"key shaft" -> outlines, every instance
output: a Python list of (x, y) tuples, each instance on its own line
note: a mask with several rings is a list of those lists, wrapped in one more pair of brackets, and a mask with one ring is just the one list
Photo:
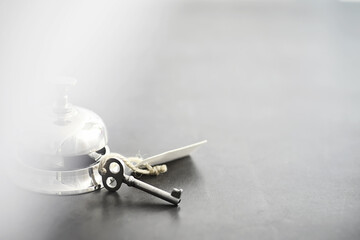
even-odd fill
[(155, 187), (151, 185), (136, 179), (132, 176), (124, 175), (123, 182), (127, 184), (128, 186), (137, 188), (138, 189), (160, 198), (171, 203), (175, 205), (179, 204), (181, 200), (181, 197), (182, 189), (175, 189), (175, 187), (170, 195), (170, 193)]

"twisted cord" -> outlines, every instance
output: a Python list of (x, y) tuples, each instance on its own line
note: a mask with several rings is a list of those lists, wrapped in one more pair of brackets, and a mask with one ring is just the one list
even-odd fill
[[(133, 157), (125, 157), (120, 154), (116, 153), (111, 153), (106, 155), (101, 158), (99, 166), (99, 170), (100, 174), (104, 175), (106, 173), (106, 169), (104, 168), (105, 164), (108, 160), (112, 158), (119, 159), (124, 162), (125, 165), (130, 168), (133, 172), (142, 174), (147, 175), (159, 175), (159, 174), (167, 172), (167, 167), (165, 164), (161, 165), (153, 166), (147, 163), (144, 164), (140, 167), (135, 166), (144, 160), (139, 156)], [(145, 169), (142, 168), (147, 168)]]

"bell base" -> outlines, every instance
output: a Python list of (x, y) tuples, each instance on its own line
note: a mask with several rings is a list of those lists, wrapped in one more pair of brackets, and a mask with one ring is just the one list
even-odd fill
[(27, 165), (22, 160), (15, 161), (15, 165), (11, 169), (10, 174), (14, 183), (22, 188), (35, 192), (53, 195), (73, 195), (86, 193), (95, 191), (103, 188), (102, 177), (99, 173), (98, 170), (101, 157), (110, 152), (107, 146), (104, 155), (98, 154), (90, 154), (88, 155), (95, 159), (93, 163), (86, 167), (78, 169), (66, 170), (51, 170), (41, 169)]

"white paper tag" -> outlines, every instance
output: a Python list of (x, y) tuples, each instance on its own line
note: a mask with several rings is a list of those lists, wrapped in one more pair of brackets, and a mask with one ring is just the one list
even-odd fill
[(172, 150), (153, 156), (145, 159), (137, 164), (136, 163), (136, 167), (140, 167), (144, 165), (146, 163), (150, 164), (151, 166), (163, 164), (174, 160), (182, 158), (188, 156), (193, 152), (200, 146), (206, 143), (207, 142), (206, 140), (197, 143), (186, 146)]

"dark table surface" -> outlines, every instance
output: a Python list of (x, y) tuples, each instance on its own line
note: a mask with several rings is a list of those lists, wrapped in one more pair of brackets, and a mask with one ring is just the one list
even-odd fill
[[(117, 193), (111, 194), (104, 190), (76, 196), (57, 196), (41, 195), (13, 188), (7, 179), (1, 181), (3, 186), (2, 201), (1, 239), (290, 239), (360, 239), (360, 233), (360, 12), (360, 4), (334, 1), (192, 1), (123, 3), (115, 2), (79, 3), (61, 2), (50, 4), (45, 1), (32, 5), (18, 5), (7, 2), (2, 5), (12, 23), (2, 23), (9, 30), (13, 24), (21, 29), (20, 33), (8, 32), (15, 41), (6, 43), (11, 47), (29, 48), (27, 53), (17, 53), (8, 56), (41, 53), (38, 62), (19, 60), (19, 66), (28, 67), (27, 75), (48, 67), (78, 78), (78, 83), (70, 92), (72, 102), (99, 113), (108, 127), (110, 150), (130, 156), (140, 153), (149, 156), (205, 139), (209, 142), (191, 156), (168, 164), (168, 172), (156, 177), (144, 176), (140, 179), (168, 191), (176, 186), (184, 189), (182, 201), (177, 208), (141, 191), (123, 186)], [(16, 82), (2, 82), (10, 91), (15, 92)], [(31, 37), (30, 28), (38, 37)], [(43, 39), (39, 46), (33, 42)], [(21, 12), (23, 20), (16, 20)]]

